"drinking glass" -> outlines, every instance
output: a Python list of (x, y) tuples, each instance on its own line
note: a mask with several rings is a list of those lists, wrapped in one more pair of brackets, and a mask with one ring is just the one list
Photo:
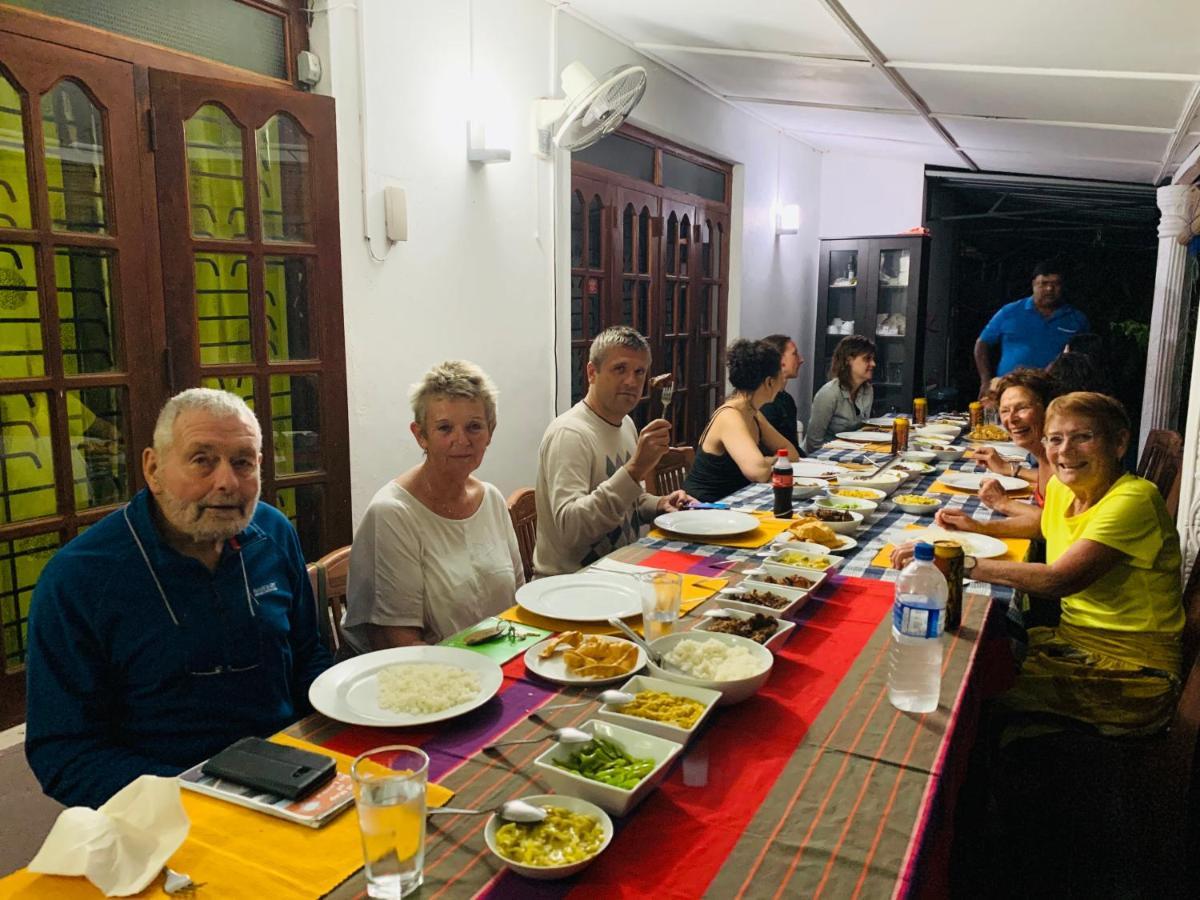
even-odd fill
[(429, 758), (420, 748), (404, 745), (391, 745), (370, 750), (354, 759), (351, 770), (363, 848), (368, 898), (396, 900), (412, 893), (422, 884), (426, 807), (426, 786)]
[(679, 616), (682, 592), (683, 577), (680, 573), (664, 571), (653, 571), (638, 575), (641, 584), (641, 594), (643, 614), (643, 634), (648, 642), (671, 633)]

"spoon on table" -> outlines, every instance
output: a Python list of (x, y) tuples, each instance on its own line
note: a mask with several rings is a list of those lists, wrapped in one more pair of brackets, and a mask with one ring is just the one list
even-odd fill
[(603, 691), (595, 697), (577, 702), (544, 707), (538, 710), (539, 713), (580, 706), (595, 702), (607, 705), (624, 705), (634, 701), (635, 696), (625, 691), (611, 689)]
[(495, 742), (484, 747), (484, 752), (498, 747), (507, 745), (540, 743), (549, 739), (564, 744), (579, 744), (591, 742), (594, 738), (591, 734), (573, 727), (559, 728), (547, 735), (532, 739), (510, 740)]
[(427, 815), (477, 815), (495, 813), (499, 818), (509, 821), (521, 823), (534, 823), (542, 821), (548, 816), (545, 809), (521, 800), (510, 800), (502, 803), (493, 809), (475, 809), (448, 807), (431, 808), (427, 810)]
[(694, 609), (683, 614), (681, 618), (691, 617), (714, 618), (734, 618), (736, 616), (728, 610), (720, 607), (717, 607), (698, 612)]
[(621, 619), (614, 617), (609, 617), (608, 623), (622, 632), (632, 641), (643, 649), (652, 663), (661, 667), (661, 655), (654, 651), (645, 640), (628, 626)]

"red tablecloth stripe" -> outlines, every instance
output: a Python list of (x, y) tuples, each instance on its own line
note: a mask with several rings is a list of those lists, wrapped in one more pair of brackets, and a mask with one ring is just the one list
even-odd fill
[[(573, 898), (642, 896), (646, 885), (655, 885), (659, 897), (695, 897), (704, 893), (811, 725), (892, 605), (893, 585), (845, 576), (834, 580), (810, 605), (811, 615), (796, 628), (793, 638), (776, 657), (775, 669), (766, 687), (751, 700), (719, 712), (705, 734), (698, 737), (665, 783), (622, 823), (611, 848), (589, 868), (585, 884), (568, 892)], [(507, 872), (483, 893), (489, 897), (512, 896), (517, 886), (533, 885)], [(702, 787), (684, 785), (684, 777), (694, 778), (707, 766), (707, 784)]]

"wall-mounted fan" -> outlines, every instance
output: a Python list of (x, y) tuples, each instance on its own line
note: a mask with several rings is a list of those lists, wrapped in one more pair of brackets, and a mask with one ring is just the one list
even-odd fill
[(545, 99), (537, 101), (536, 118), (537, 125), (536, 150), (542, 157), (548, 157), (555, 146), (570, 151), (586, 148), (618, 128), (640, 100), (646, 88), (647, 76), (645, 69), (639, 66), (618, 66), (596, 79), (580, 62), (572, 62), (563, 71), (561, 77), (565, 99)]

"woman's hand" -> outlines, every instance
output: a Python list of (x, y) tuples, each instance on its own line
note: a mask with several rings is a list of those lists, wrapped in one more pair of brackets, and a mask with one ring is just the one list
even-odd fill
[(935, 523), (948, 530), (978, 533), (983, 533), (982, 524), (967, 514), (962, 509), (946, 507), (937, 511), (935, 515)]
[(977, 492), (981, 503), (990, 509), (1001, 511), (1000, 508), (1008, 499), (1006, 492), (996, 479), (986, 479)]
[(1012, 470), (1012, 464), (997, 451), (995, 447), (988, 446), (974, 450), (971, 457), (975, 462), (985, 465), (990, 471), (1002, 474), (1009, 474)]
[(909, 541), (895, 546), (891, 555), (891, 564), (892, 568), (899, 570), (909, 563), (914, 556), (915, 548), (917, 541)]

